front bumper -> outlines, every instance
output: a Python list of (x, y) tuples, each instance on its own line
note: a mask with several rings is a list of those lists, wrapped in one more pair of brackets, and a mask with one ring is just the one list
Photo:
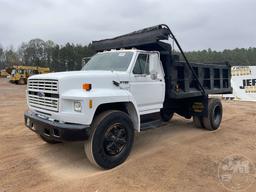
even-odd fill
[(56, 122), (45, 119), (39, 117), (34, 113), (30, 111), (26, 111), (24, 115), (25, 121), (25, 125), (31, 130), (35, 132), (40, 135), (53, 139), (57, 141), (83, 141), (89, 138), (90, 132), (90, 126), (77, 124), (68, 124)]

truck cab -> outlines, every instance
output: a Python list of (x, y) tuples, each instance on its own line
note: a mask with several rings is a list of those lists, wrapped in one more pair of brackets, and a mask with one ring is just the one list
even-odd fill
[[(29, 77), (27, 88), (27, 101), (29, 110), (25, 114), (25, 125), (30, 129), (35, 132), (45, 141), (52, 144), (69, 141), (85, 141), (84, 149), (89, 160), (97, 166), (106, 169), (112, 168), (124, 162), (131, 150), (134, 138), (134, 132), (145, 130), (145, 125), (150, 119), (164, 121), (170, 121), (174, 112), (189, 119), (193, 116), (195, 126), (215, 130), (219, 128), (222, 115), (222, 106), (220, 101), (214, 100), (208, 101), (208, 95), (203, 95), (198, 86), (194, 86), (195, 80), (190, 73), (190, 79), (181, 74), (189, 69), (182, 69), (183, 63), (173, 61), (168, 48), (163, 51), (144, 42), (147, 46), (143, 48), (139, 45), (135, 47), (125, 47), (123, 39), (121, 44), (124, 48), (116, 45), (116, 37), (110, 44), (118, 49), (108, 49), (100, 51), (92, 57), (80, 71), (53, 73), (36, 75)], [(219, 66), (215, 66), (220, 72), (216, 79), (206, 79), (211, 82), (219, 81), (218, 87), (211, 88), (211, 83), (206, 85), (211, 93), (229, 92), (228, 79), (225, 75), (227, 68)], [(150, 33), (153, 39), (152, 31), (156, 33), (155, 37), (159, 37), (159, 27), (146, 29), (135, 33)], [(196, 71), (207, 68), (194, 65)], [(105, 40), (101, 47), (108, 45)], [(152, 45), (158, 45), (158, 39)], [(144, 41), (150, 36), (146, 34)], [(216, 72), (212, 68), (208, 71)], [(208, 77), (216, 77), (211, 75)]]
[[(33, 76), (29, 78), (28, 83), (27, 97), (29, 106), (33, 112), (37, 113), (41, 112), (47, 114), (52, 111), (54, 113), (49, 115), (55, 118), (53, 119), (66, 123), (78, 123), (87, 125), (91, 124), (95, 113), (98, 107), (106, 104), (119, 103), (131, 105), (137, 114), (135, 127), (140, 132), (139, 116), (150, 113), (159, 112), (163, 105), (165, 93), (165, 89), (164, 72), (160, 60), (159, 52), (155, 52), (132, 49), (128, 50), (113, 50), (98, 53), (92, 57), (88, 63), (83, 67), (81, 71), (54, 73)], [(82, 108), (75, 109), (78, 105)], [(49, 99), (48, 95), (54, 98)], [(47, 99), (43, 102), (46, 97)]]
[(163, 105), (165, 94), (165, 89), (164, 72), (160, 60), (160, 54), (156, 51), (146, 51), (133, 49), (127, 50), (114, 50), (101, 52), (94, 55), (81, 71), (44, 74), (32, 76), (28, 80), (27, 98), (29, 110), (25, 115), (26, 119), (26, 125), (38, 133), (45, 140), (49, 142), (62, 141), (77, 141), (90, 138), (91, 125), (96, 116), (100, 113), (110, 110), (116, 110), (125, 111), (129, 114), (133, 129), (140, 132), (140, 116), (143, 115), (159, 112)]

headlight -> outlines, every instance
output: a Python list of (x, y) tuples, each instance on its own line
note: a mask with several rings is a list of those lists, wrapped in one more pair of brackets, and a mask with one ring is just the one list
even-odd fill
[(74, 111), (79, 112), (83, 111), (82, 110), (82, 105), (81, 101), (74, 101)]

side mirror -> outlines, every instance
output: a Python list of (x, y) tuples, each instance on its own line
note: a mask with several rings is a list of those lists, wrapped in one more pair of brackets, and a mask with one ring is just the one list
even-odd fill
[(157, 78), (157, 73), (151, 73), (150, 76), (152, 80), (156, 80)]
[(159, 63), (159, 57), (157, 53), (152, 53), (154, 54), (150, 54), (149, 61), (149, 68), (150, 76), (153, 80), (157, 79), (158, 75)]

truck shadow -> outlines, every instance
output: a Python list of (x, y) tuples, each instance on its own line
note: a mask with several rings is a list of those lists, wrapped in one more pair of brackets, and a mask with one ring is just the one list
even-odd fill
[[(70, 177), (74, 178), (79, 177), (88, 177), (103, 173), (102, 169), (96, 167), (90, 163), (85, 154), (84, 150), (84, 146), (83, 142), (69, 143), (65, 143), (54, 145), (47, 144), (40, 140), (40, 144), (35, 152), (42, 169), (55, 176), (61, 177), (63, 176), (66, 178)], [(191, 120), (183, 120), (175, 118), (171, 122), (157, 128), (144, 131), (140, 133), (136, 134), (133, 148), (131, 154), (126, 163), (133, 161), (151, 151), (157, 150), (160, 148), (164, 147), (164, 144), (173, 145), (178, 144), (173, 141), (173, 144), (171, 141), (175, 139), (177, 142), (178, 137), (183, 138), (203, 131), (199, 129), (195, 129)]]

